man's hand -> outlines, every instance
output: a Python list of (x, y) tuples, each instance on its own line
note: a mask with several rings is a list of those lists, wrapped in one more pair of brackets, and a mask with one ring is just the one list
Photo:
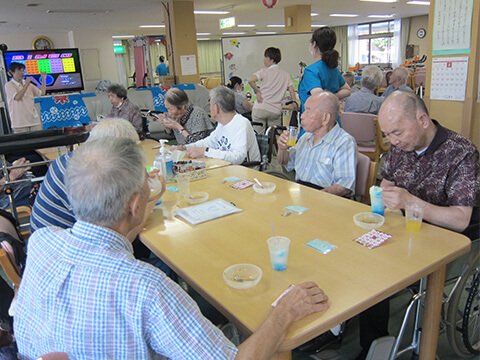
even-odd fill
[(29, 77), (27, 77), (25, 78), (24, 87), (27, 87), (32, 81), (33, 80)]
[(286, 145), (289, 138), (289, 132), (286, 130), (285, 129), (279, 137), (278, 136), (277, 143), (278, 147), (282, 150), (286, 150), (288, 148), (287, 145)]
[(186, 146), (182, 145), (174, 145), (170, 146), (169, 150), (172, 151), (178, 150), (180, 151), (184, 151), (186, 150)]
[(206, 147), (194, 147), (189, 149), (188, 149), (186, 153), (187, 156), (193, 159), (198, 158), (203, 158), (205, 157), (204, 152), (205, 154)]
[(147, 173), (148, 178), (151, 179), (155, 179), (161, 182), (161, 191), (157, 194), (153, 196), (151, 196), (148, 200), (149, 204), (151, 202), (155, 205), (165, 192), (166, 188), (166, 182), (163, 176), (159, 175), (160, 170), (156, 169)]
[(382, 196), (384, 203), (386, 207), (393, 210), (397, 210), (404, 209), (407, 202), (416, 200), (417, 198), (412, 195), (405, 189), (395, 186), (389, 186), (382, 189)]
[(292, 322), (299, 320), (306, 316), (316, 312), (323, 311), (329, 308), (328, 297), (323, 290), (318, 287), (318, 285), (313, 282), (307, 281), (296, 286), (280, 300), (276, 307), (283, 312), (289, 313), (293, 317)]
[[(22, 168), (12, 169), (9, 174), (11, 182), (12, 181), (16, 180), (23, 176), (25, 172), (31, 169), (31, 167), (24, 167)], [(24, 158), (20, 158), (12, 163), (12, 165), (20, 165), (29, 164), (29, 161)]]

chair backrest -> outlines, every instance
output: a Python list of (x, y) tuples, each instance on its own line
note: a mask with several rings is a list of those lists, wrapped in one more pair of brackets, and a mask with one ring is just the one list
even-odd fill
[(355, 197), (361, 197), (361, 202), (367, 203), (368, 201), (369, 188), (374, 184), (375, 178), (375, 174), (376, 164), (370, 160), (370, 158), (364, 154), (358, 153), (358, 159), (356, 169)]
[(4, 241), (1, 243), (0, 254), (0, 264), (5, 273), (10, 281), (13, 283), (15, 288), (18, 289), (21, 281), (20, 270), (16, 264), (14, 258), (13, 251), (10, 247), (11, 253), (7, 252), (5, 249), (9, 247), (4, 244), (11, 245)]
[(354, 137), (357, 142), (371, 142), (375, 141), (375, 134), (374, 119), (378, 115), (360, 113), (348, 112), (344, 112), (340, 114), (340, 121), (344, 130)]

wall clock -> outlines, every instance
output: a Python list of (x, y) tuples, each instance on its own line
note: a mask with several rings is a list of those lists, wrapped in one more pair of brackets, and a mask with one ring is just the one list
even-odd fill
[(51, 49), (53, 48), (53, 44), (51, 40), (47, 37), (43, 36), (39, 36), (32, 40), (32, 48), (36, 50), (40, 50)]
[(426, 30), (423, 28), (419, 28), (421, 29), (418, 29), (417, 33), (417, 37), (420, 38), (424, 38), (426, 34)]

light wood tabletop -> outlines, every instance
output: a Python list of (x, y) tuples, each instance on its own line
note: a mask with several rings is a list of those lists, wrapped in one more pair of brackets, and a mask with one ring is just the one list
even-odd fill
[[(194, 226), (174, 216), (174, 208), (187, 206), (177, 193), (166, 191), (160, 211), (154, 209), (140, 238), (149, 248), (245, 333), (249, 334), (256, 330), (267, 315), (275, 298), (290, 285), (309, 280), (316, 282), (329, 295), (330, 307), (327, 311), (311, 315), (293, 324), (275, 357), (277, 359), (290, 359), (291, 350), (392, 295), (423, 277), (428, 276), (427, 301), (422, 336), (421, 359), (434, 359), (438, 337), (438, 326), (446, 264), (468, 251), (471, 241), (463, 235), (424, 223), (420, 232), (410, 233), (406, 231), (404, 217), (397, 213), (386, 212), (384, 225), (379, 229), (393, 237), (373, 251), (353, 241), (368, 231), (354, 225), (353, 217), (356, 213), (370, 211), (370, 206), (332, 195), (240, 166), (229, 166), (207, 171), (207, 179), (191, 182), (191, 191), (205, 191), (209, 193), (209, 200), (220, 198), (235, 204), (242, 212)], [(236, 290), (227, 286), (221, 275), (228, 266), (238, 263), (252, 263), (263, 269), (263, 277), (258, 285), (248, 290)], [(272, 220), (277, 234), (291, 239), (287, 271), (282, 272), (272, 271), (266, 240), (272, 236)], [(223, 179), (231, 176), (252, 180), (255, 176), (261, 181), (273, 181), (278, 186), (273, 194), (263, 195), (255, 193), (252, 187), (242, 190), (235, 190)], [(326, 241), (339, 248), (325, 255), (305, 244), (313, 238)], [(287, 205), (301, 205), (309, 209), (306, 213), (282, 216)]]

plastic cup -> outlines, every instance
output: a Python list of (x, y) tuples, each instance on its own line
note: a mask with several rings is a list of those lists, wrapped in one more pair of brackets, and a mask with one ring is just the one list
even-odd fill
[(278, 271), (285, 271), (287, 267), (288, 255), (289, 251), (290, 239), (282, 236), (276, 236), (268, 239), (267, 241), (269, 249), (271, 262), (273, 270)]
[(175, 176), (175, 179), (177, 183), (177, 185), (179, 189), (179, 194), (183, 197), (184, 197), (190, 193), (190, 173), (186, 172), (188, 173), (180, 173)]
[(287, 141), (287, 146), (291, 147), (295, 146), (297, 140), (298, 132), (298, 127), (289, 126), (288, 125), (287, 130), (289, 133), (289, 137)]
[(405, 207), (405, 211), (406, 227), (407, 231), (416, 232), (420, 231), (424, 212), (425, 204), (419, 203), (407, 203)]
[(372, 213), (375, 213), (384, 216), (385, 207), (381, 193), (382, 192), (382, 188), (377, 186), (372, 186), (369, 191), (371, 203)]

